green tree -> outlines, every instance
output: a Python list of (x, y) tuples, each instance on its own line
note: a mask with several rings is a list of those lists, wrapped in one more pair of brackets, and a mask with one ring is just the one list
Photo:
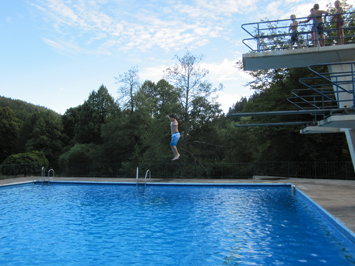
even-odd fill
[(48, 168), (49, 162), (45, 156), (44, 152), (36, 151), (32, 151), (32, 152), (13, 154), (6, 158), (2, 163), (2, 170), (3, 174), (8, 175), (13, 175), (24, 174), (25, 176), (29, 174), (40, 174), (42, 167)]
[(75, 131), (75, 127), (79, 120), (79, 115), (80, 107), (81, 106), (67, 109), (63, 116), (61, 117), (63, 126), (63, 133), (67, 138), (66, 145), (64, 146), (69, 146), (69, 145), (73, 146), (74, 144)]
[(63, 146), (63, 134), (62, 136), (63, 126), (61, 120), (58, 116), (55, 116), (52, 112), (46, 111), (48, 112), (34, 113), (30, 118), (31, 125), (28, 127), (29, 133), (29, 137), (26, 144), (26, 152), (37, 151), (41, 151), (45, 154), (47, 159), (52, 163), (56, 161), (59, 157), (62, 152)]
[[(299, 133), (300, 129), (306, 127), (304, 126), (285, 126), (257, 127), (248, 129), (249, 132), (254, 135), (254, 142), (251, 142), (250, 148), (258, 151), (255, 160), (260, 161), (307, 161), (322, 160), (320, 161), (348, 160), (349, 156), (348, 152), (344, 152), (346, 149), (346, 142), (344, 134), (304, 135)], [(252, 73), (258, 78), (251, 85), (252, 88), (257, 88), (258, 92), (253, 95), (244, 106), (242, 112), (253, 112), (284, 111), (298, 109), (297, 107), (289, 103), (287, 99), (291, 94), (291, 90), (304, 89), (298, 79), (305, 77), (314, 75), (306, 68), (291, 68), (289, 69), (283, 69), (281, 76), (279, 71), (257, 72)], [(310, 115), (289, 115), (287, 116), (272, 116), (246, 117), (235, 122), (249, 124), (302, 121), (310, 121), (315, 118)], [(258, 86), (258, 80), (262, 80), (262, 76), (267, 76), (265, 87)], [(316, 94), (312, 91), (306, 91), (305, 94)], [(324, 72), (324, 68), (320, 68), (318, 72)], [(244, 132), (245, 129), (236, 128)]]
[(28, 117), (29, 116), (34, 113), (41, 112), (49, 111), (56, 115), (60, 118), (60, 115), (53, 111), (48, 109), (48, 108), (43, 107), (29, 103), (20, 100), (8, 98), (1, 96), (0, 97), (0, 107), (8, 107), (13, 110), (17, 119), (18, 119), (19, 124), (21, 127), (22, 122), (26, 121)]
[(136, 67), (133, 67), (123, 74), (119, 74), (119, 76), (114, 78), (118, 81), (115, 83), (123, 83), (123, 85), (119, 88), (118, 92), (120, 96), (119, 101), (123, 103), (124, 106), (129, 108), (131, 110), (131, 114), (134, 111), (135, 105), (134, 97), (136, 93), (140, 86), (138, 71), (137, 65)]
[(66, 114), (66, 124), (69, 134), (72, 134), (73, 123), (74, 125), (74, 143), (79, 143), (83, 144), (87, 143), (102, 144), (101, 133), (101, 126), (105, 123), (106, 119), (120, 111), (112, 96), (108, 92), (107, 88), (103, 85), (101, 85), (97, 92), (93, 91), (85, 102), (75, 110), (71, 110), (70, 113)]
[[(149, 127), (150, 116), (143, 112), (136, 112), (131, 113), (130, 110), (125, 110), (120, 114), (115, 116), (109, 119), (102, 127), (101, 135), (103, 140), (103, 155), (108, 162), (121, 163), (127, 161), (129, 162), (132, 155), (135, 150), (136, 144), (140, 149), (142, 146), (142, 136)], [(138, 159), (137, 155), (135, 158)]]
[(225, 144), (224, 140), (219, 138), (219, 121), (222, 115), (222, 111), (220, 108), (218, 103), (213, 103), (209, 102), (206, 98), (201, 97), (193, 99), (192, 103), (193, 107), (190, 114), (191, 118), (190, 124), (192, 129), (190, 133), (189, 140), (189, 150), (188, 152), (190, 156), (192, 156), (195, 161), (201, 164), (205, 162), (212, 162), (221, 161), (223, 157), (221, 150)]
[(141, 141), (142, 145), (141, 149), (142, 157), (142, 162), (147, 163), (164, 161), (171, 156), (171, 150), (169, 146), (171, 135), (169, 123), (165, 116), (174, 110), (175, 114), (179, 116), (182, 112), (182, 107), (179, 101), (180, 91), (163, 79), (155, 83), (147, 80), (142, 84), (141, 88), (137, 93), (137, 109), (135, 111), (146, 117), (144, 121), (145, 126), (141, 136)]
[(59, 164), (63, 166), (65, 166), (71, 164), (85, 163), (88, 164), (98, 162), (102, 161), (101, 160), (101, 145), (93, 144), (94, 143), (86, 144), (79, 144), (77, 143), (69, 150), (61, 155), (59, 159)]
[(8, 107), (1, 107), (0, 110), (0, 163), (11, 154), (16, 153), (19, 143), (19, 126), (18, 121), (13, 111)]

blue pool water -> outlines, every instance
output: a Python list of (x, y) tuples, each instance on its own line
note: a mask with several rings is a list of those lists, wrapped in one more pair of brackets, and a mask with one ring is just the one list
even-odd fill
[(191, 265), (355, 265), (355, 249), (354, 245), (308, 205), (288, 187), (271, 187), (205, 186), (151, 186), (113, 185), (36, 185), (25, 185), (4, 187), (0, 188), (0, 265)]

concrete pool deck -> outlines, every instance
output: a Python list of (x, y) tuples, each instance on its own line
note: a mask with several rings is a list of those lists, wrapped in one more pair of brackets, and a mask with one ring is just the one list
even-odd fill
[[(288, 178), (272, 177), (265, 177), (257, 176), (252, 179), (153, 179), (147, 181), (151, 183), (228, 183), (232, 184), (247, 183), (261, 184), (270, 183), (290, 183), (294, 185), (345, 225), (355, 233), (355, 180), (341, 180), (319, 179)], [(104, 182), (136, 182), (136, 178), (97, 178), (87, 177), (75, 178), (55, 177), (55, 181), (81, 181)], [(40, 177), (19, 177), (17, 178), (0, 179), (0, 186), (3, 185), (19, 183), (40, 180)], [(140, 182), (145, 181), (140, 178)]]

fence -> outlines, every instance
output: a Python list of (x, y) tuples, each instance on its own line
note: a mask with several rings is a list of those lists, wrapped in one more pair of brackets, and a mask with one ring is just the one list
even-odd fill
[(59, 165), (50, 165), (51, 168), (55, 169), (56, 176), (79, 177), (108, 177), (131, 178), (136, 176), (136, 168), (139, 167), (139, 177), (143, 178), (146, 171), (149, 169), (153, 178), (163, 178), (167, 179), (176, 178), (234, 178), (240, 178), (244, 179), (253, 177), (253, 164), (247, 163), (223, 164), (204, 164), (204, 165), (193, 163), (178, 163), (176, 162), (172, 163), (167, 163), (135, 164), (134, 163), (112, 164), (99, 163), (87, 164), (71, 164), (63, 167)]
[[(205, 164), (168, 162), (170, 163), (161, 163), (141, 164), (125, 163), (121, 164), (115, 163), (70, 164), (63, 166), (56, 164), (51, 164), (46, 172), (50, 169), (54, 169), (56, 177), (104, 177), (127, 178), (136, 178), (136, 168), (139, 167), (139, 178), (144, 178), (145, 173), (149, 168), (153, 178), (174, 179), (184, 178), (189, 179), (249, 179), (256, 175), (261, 176), (273, 176), (303, 178), (336, 179), (355, 180), (355, 173), (351, 162), (269, 162), (247, 163), (217, 163)], [(0, 165), (0, 178), (19, 176), (41, 176), (41, 165), (35, 164), (24, 164), (20, 165)]]
[(355, 180), (355, 175), (353, 167), (352, 162), (264, 162), (262, 163), (256, 163), (254, 169), (255, 175), (266, 176), (294, 177), (300, 178), (331, 179), (336, 179)]

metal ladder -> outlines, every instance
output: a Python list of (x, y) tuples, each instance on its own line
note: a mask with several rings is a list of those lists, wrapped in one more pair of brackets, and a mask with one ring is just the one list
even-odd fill
[(47, 183), (48, 185), (51, 180), (50, 177), (50, 173), (53, 172), (52, 181), (54, 180), (55, 173), (53, 169), (48, 170), (48, 176), (46, 181), (45, 167), (42, 167), (41, 170), (41, 182), (42, 184)]
[[(146, 172), (144, 180), (144, 184), (148, 183), (147, 182), (147, 177), (149, 173), (149, 179), (151, 179), (151, 171), (148, 169)], [(138, 185), (139, 170), (137, 166), (136, 173), (136, 185)]]

